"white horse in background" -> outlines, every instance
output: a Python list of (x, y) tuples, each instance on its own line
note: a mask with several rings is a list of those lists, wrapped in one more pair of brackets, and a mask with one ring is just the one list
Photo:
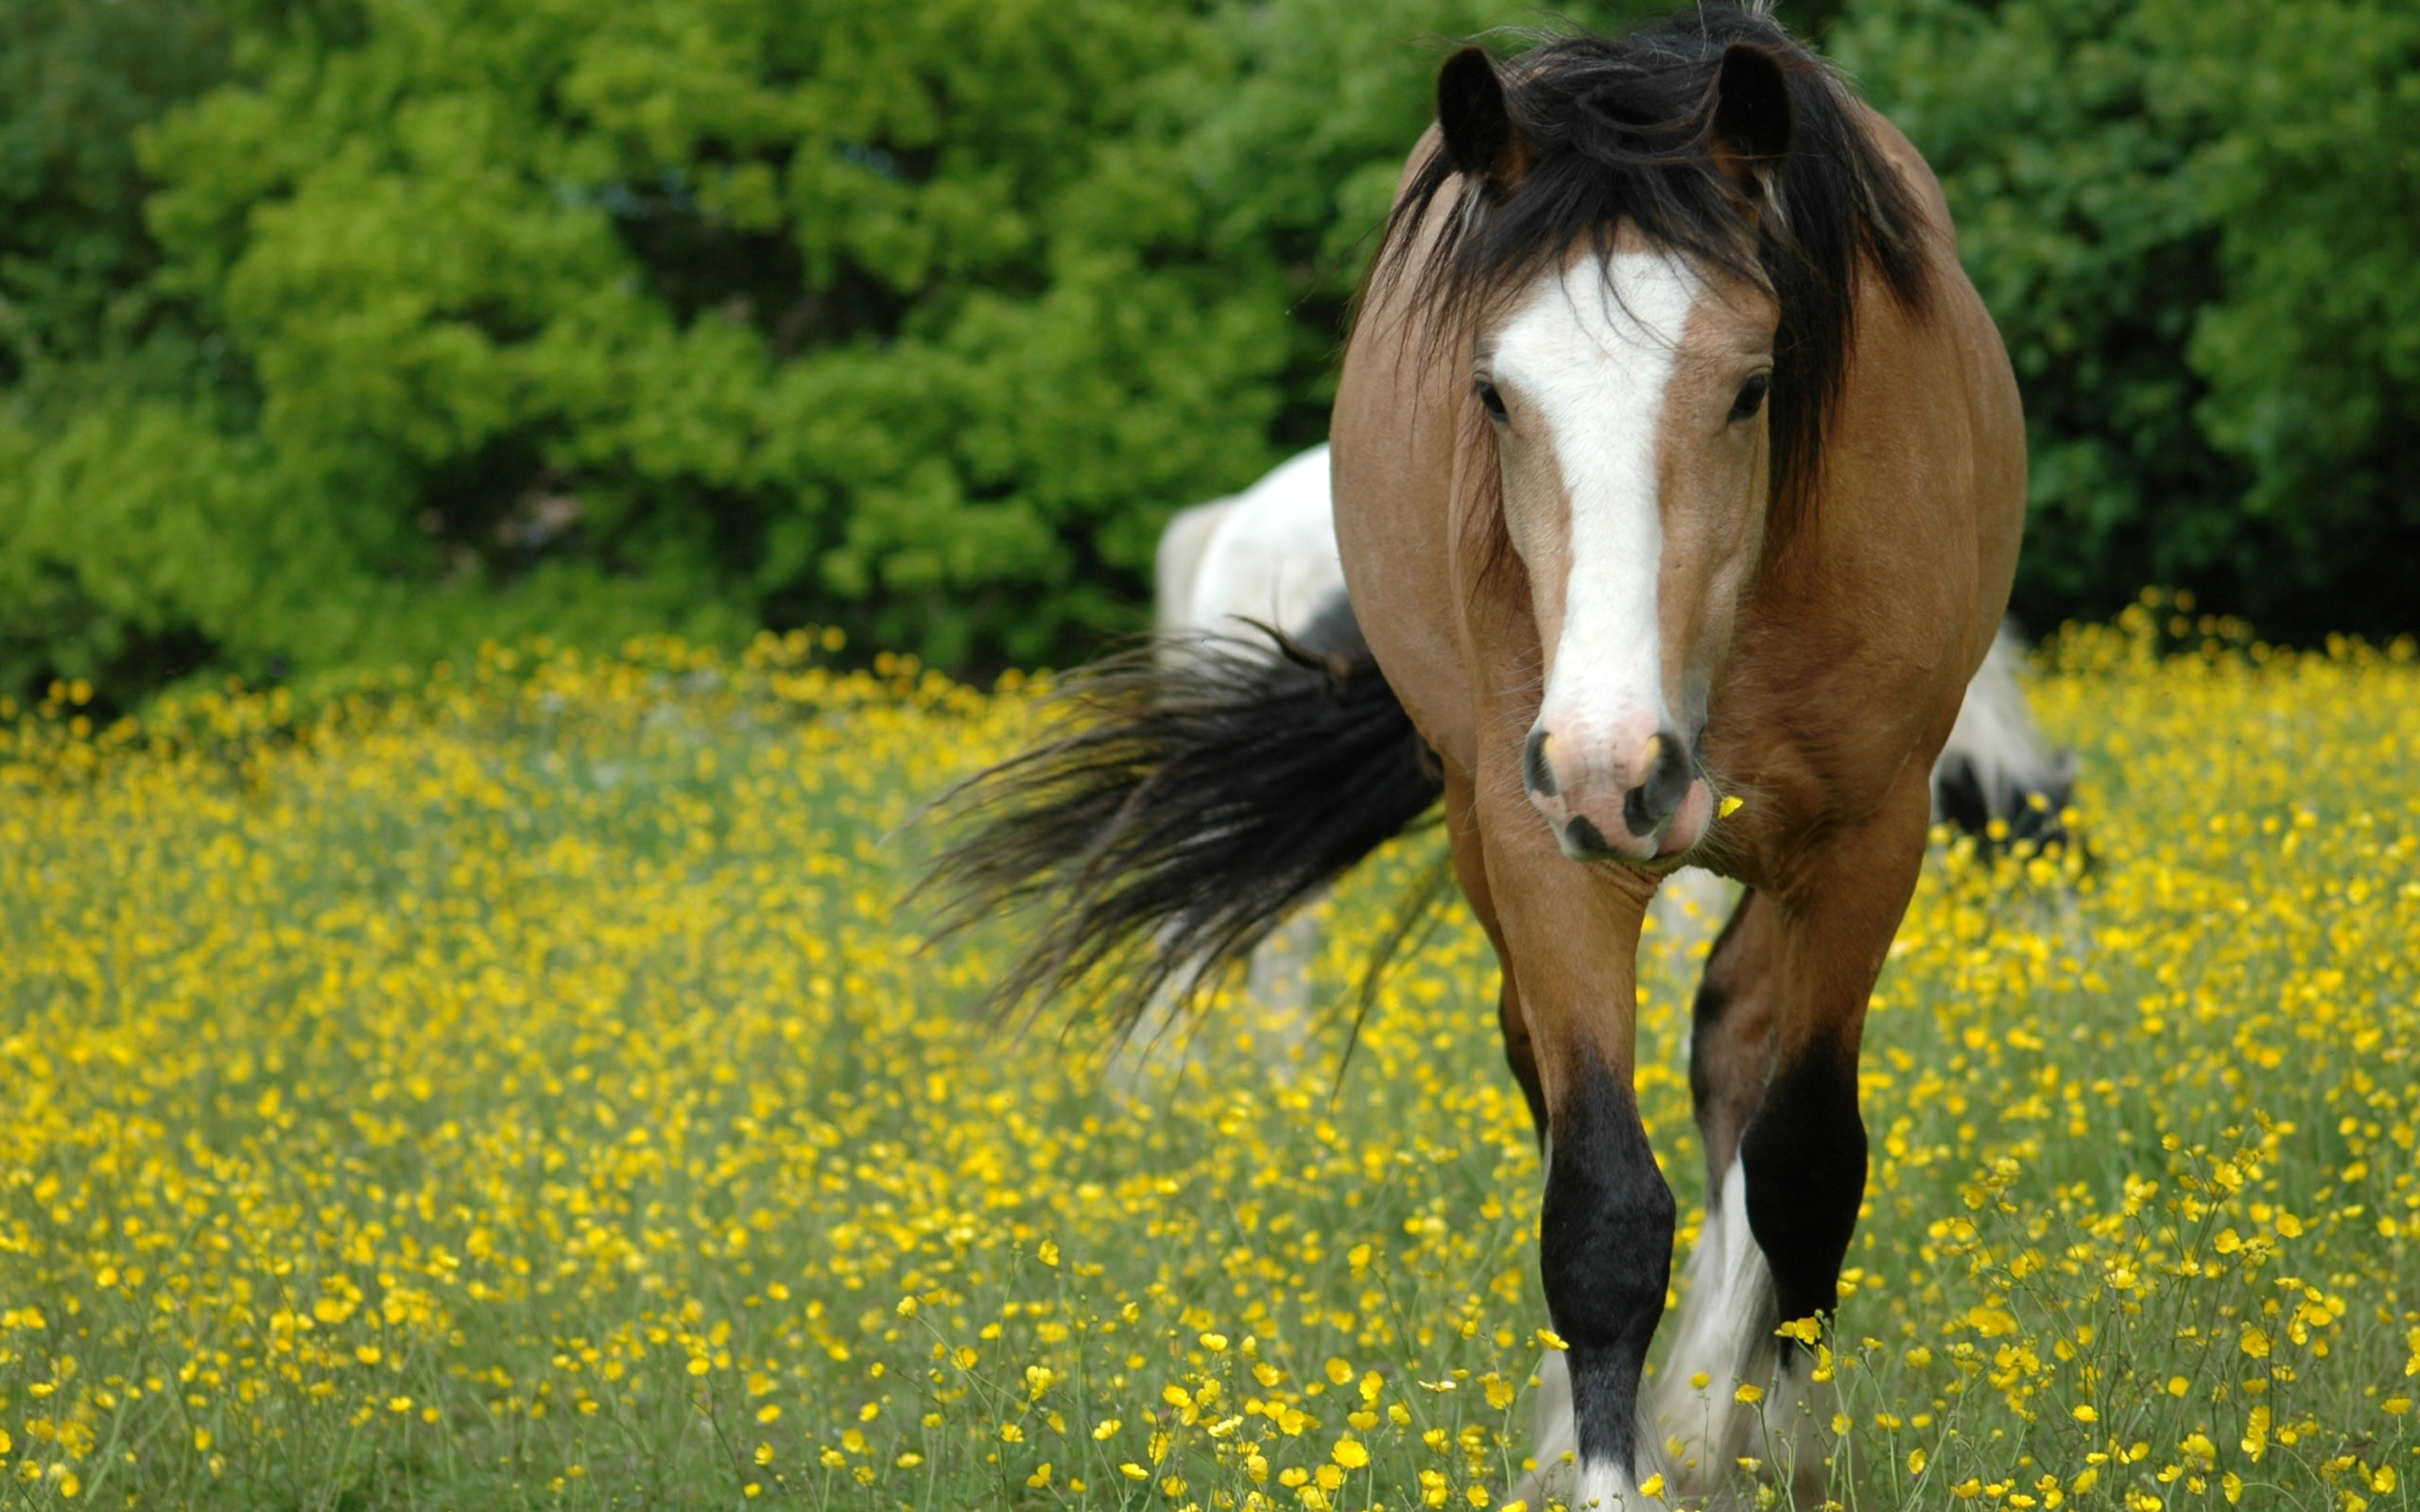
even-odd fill
[[(1297, 640), (1325, 614), (1350, 611), (1333, 524), (1328, 446), (1322, 445), (1294, 456), (1241, 492), (1183, 509), (1165, 526), (1156, 554), (1156, 629), (1164, 656), (1181, 656), (1206, 636), (1255, 639), (1260, 625)], [(2072, 755), (2054, 751), (2031, 714), (2020, 679), (2026, 650), (2006, 624), (1970, 683), (1951, 733), (1932, 771), (1934, 818), (1975, 835), (1987, 848), (2020, 840), (2047, 843), (2065, 838), (2059, 816), (2073, 787)], [(1700, 946), (1730, 913), (1732, 886), (1701, 868), (1685, 868), (1667, 878), (1656, 898), (1649, 944), (1668, 954)], [(1308, 1007), (1307, 970), (1320, 939), (1314, 909), (1305, 908), (1272, 935), (1253, 958), (1249, 988), (1253, 1001), (1280, 1013)], [(1147, 1046), (1162, 1025), (1149, 1025), (1135, 1040)]]

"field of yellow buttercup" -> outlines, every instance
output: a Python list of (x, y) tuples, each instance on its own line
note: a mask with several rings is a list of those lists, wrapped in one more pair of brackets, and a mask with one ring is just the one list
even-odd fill
[[(1459, 906), (1383, 990), (1348, 1059), (1349, 1011), (1301, 1018), (1233, 989), (1144, 1057), (1114, 1059), (1083, 1019), (996, 1031), (969, 1012), (1013, 941), (1001, 933), (928, 945), (905, 893), (930, 839), (905, 821), (921, 800), (1038, 729), (1031, 687), (979, 694), (897, 663), (832, 671), (833, 645), (802, 634), (732, 659), (650, 644), (606, 661), (534, 646), (291, 705), (280, 694), (190, 696), (95, 730), (70, 687), (8, 723), (0, 765), (0, 1504), (335, 1508), (582, 1506), (1490, 1508), (1520, 1476), (1544, 1316), (1533, 1271), (1539, 1160), (1495, 1043), (1491, 957)], [(2275, 653), (2154, 597), (2116, 626), (2060, 636), (2033, 688), (2047, 726), (2080, 752), (2079, 853), (1992, 862), (1945, 844), (1928, 869), (1873, 1006), (1862, 1085), (1873, 1172), (1833, 1348), (1834, 1501), (1852, 1507), (2397, 1507), (2420, 1482), (2420, 662), (2408, 646)], [(1668, 919), (1647, 944), (1639, 1093), (1693, 1238), (1703, 1184), (1686, 1095), (1686, 1006), (1705, 921)], [(1431, 831), (1393, 846), (1334, 898), (1311, 974), (1316, 1002), (1347, 1004), (1360, 958), (1440, 840)]]

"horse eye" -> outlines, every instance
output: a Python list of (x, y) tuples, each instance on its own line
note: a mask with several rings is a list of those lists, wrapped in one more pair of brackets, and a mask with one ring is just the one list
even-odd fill
[(1754, 417), (1762, 406), (1771, 385), (1770, 374), (1760, 373), (1748, 380), (1739, 392), (1729, 414), (1729, 421), (1734, 423), (1742, 422)]
[(1500, 423), (1507, 422), (1508, 412), (1499, 393), (1493, 384), (1482, 380), (1476, 387), (1477, 395), (1485, 411), (1494, 421)]

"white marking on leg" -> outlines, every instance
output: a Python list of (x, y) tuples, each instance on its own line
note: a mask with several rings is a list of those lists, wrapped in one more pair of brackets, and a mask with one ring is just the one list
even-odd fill
[(1533, 1416), (1536, 1470), (1532, 1476), (1531, 1506), (1541, 1507), (1549, 1486), (1567, 1493), (1571, 1470), (1566, 1457), (1576, 1455), (1576, 1424), (1566, 1356), (1563, 1351), (1547, 1351), (1537, 1368), (1539, 1386), (1534, 1398)]
[(1688, 1283), (1676, 1337), (1664, 1369), (1655, 1416), (1662, 1434), (1683, 1446), (1672, 1455), (1675, 1485), (1689, 1495), (1711, 1496), (1722, 1489), (1749, 1445), (1754, 1412), (1733, 1400), (1737, 1385), (1754, 1372), (1778, 1322), (1770, 1270), (1747, 1223), (1745, 1172), (1735, 1156), (1711, 1207), (1687, 1267)]
[[(1625, 1507), (1637, 1512), (1653, 1504), (1636, 1489), (1641, 1476), (1611, 1460), (1579, 1459), (1573, 1393), (1565, 1352), (1549, 1351), (1537, 1367), (1538, 1386), (1533, 1398), (1534, 1467), (1506, 1500), (1522, 1502), (1536, 1512), (1556, 1502), (1574, 1512), (1592, 1507), (1606, 1512)], [(1651, 1463), (1654, 1458), (1643, 1441), (1647, 1428), (1639, 1426), (1641, 1465)]]
[(1615, 1512), (1619, 1509), (1638, 1512), (1649, 1505), (1648, 1500), (1638, 1492), (1636, 1485), (1629, 1471), (1613, 1462), (1590, 1459), (1581, 1461), (1576, 1486), (1567, 1504), (1575, 1512)]
[[(1678, 1493), (1724, 1506), (1745, 1457), (1759, 1462), (1758, 1479), (1793, 1485), (1802, 1506), (1820, 1503), (1824, 1482), (1824, 1441), (1833, 1402), (1829, 1383), (1814, 1383), (1811, 1356), (1794, 1349), (1786, 1353), (1775, 1331), (1781, 1322), (1770, 1266), (1748, 1224), (1745, 1172), (1735, 1156), (1691, 1257), (1680, 1327), (1658, 1392), (1655, 1415), (1659, 1435), (1681, 1445), (1671, 1455), (1670, 1479)], [(1742, 1383), (1758, 1386), (1763, 1398), (1754, 1404), (1738, 1402), (1735, 1393)]]

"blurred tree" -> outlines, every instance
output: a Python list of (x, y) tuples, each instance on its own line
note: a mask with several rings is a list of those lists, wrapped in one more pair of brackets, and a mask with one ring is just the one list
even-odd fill
[(123, 526), (151, 508), (113, 496), (95, 500), (101, 512), (60, 519), (50, 482), (96, 443), (102, 452), (143, 449), (140, 438), (118, 435), (106, 413), (126, 417), (146, 396), (208, 394), (224, 379), (189, 311), (152, 282), (162, 258), (142, 219), (147, 183), (135, 159), (138, 129), (224, 78), (230, 59), (226, 26), (195, 0), (125, 0), (104, 7), (75, 0), (0, 0), (0, 693), (13, 693), (53, 669), (147, 684), (189, 665), (200, 651), (182, 627), (148, 613), (142, 584), (169, 542)]
[(2420, 9), (2389, 0), (1857, 0), (1832, 37), (1835, 51), (1935, 163), (1960, 222), (1964, 258), (2007, 337), (2025, 392), (2031, 432), (2032, 513), (2017, 601), (2037, 622), (2113, 612), (2147, 582), (2192, 587), (2208, 606), (2248, 614), (2266, 633), (2306, 638), (2333, 629), (2393, 633), (2420, 628), (2411, 566), (2420, 548)]
[(1260, 465), (1283, 344), (1283, 301), (1265, 266), (1203, 243), (1200, 192), (1172, 160), (1164, 84), (1203, 43), (1198, 16), (1132, 0), (1082, 8), (945, 0), (903, 11), (739, 0), (648, 0), (615, 8), (429, 1), (375, 6), (357, 44), (289, 38), (257, 83), (216, 94), (154, 134), (152, 226), (258, 376), (262, 438), (307, 492), (343, 503), (354, 541), (382, 576), (477, 603), (491, 628), (552, 622), (579, 603), (589, 618), (714, 633), (759, 619), (837, 618), (946, 662), (1054, 652), (1080, 627), (1119, 624), (1148, 565), (1148, 507)]

